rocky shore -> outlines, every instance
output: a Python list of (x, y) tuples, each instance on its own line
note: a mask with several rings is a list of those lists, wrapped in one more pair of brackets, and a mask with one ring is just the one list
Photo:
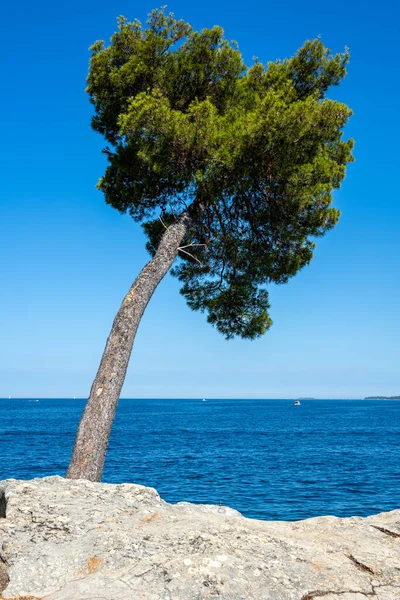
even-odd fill
[(228, 507), (182, 503), (171, 505), (163, 501), (155, 490), (137, 485), (114, 485), (65, 480), (59, 476), (27, 481), (8, 480), (0, 483), (0, 597), (9, 600), (259, 600), (311, 600), (322, 597), (326, 600), (400, 600), (400, 510), (364, 518), (354, 517), (346, 519), (323, 517), (297, 522), (267, 522), (247, 519)]

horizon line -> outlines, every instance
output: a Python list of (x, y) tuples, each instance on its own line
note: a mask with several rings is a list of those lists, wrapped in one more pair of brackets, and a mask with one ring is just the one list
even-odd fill
[[(377, 399), (400, 399), (400, 397), (395, 395), (394, 396), (376, 395), (377, 396), (353, 397), (338, 397), (334, 398), (326, 397), (291, 397), (252, 397), (209, 397), (203, 399), (210, 400), (250, 400), (258, 401), (275, 400), (280, 401), (297, 399), (305, 401), (322, 400), (330, 401), (337, 400), (354, 400)], [(8, 396), (0, 397), (0, 400), (30, 400), (34, 399), (65, 400), (88, 400), (88, 397), (82, 397), (60, 396), (56, 397), (50, 396)], [(152, 397), (120, 397), (119, 400), (201, 400), (204, 398), (198, 397)]]

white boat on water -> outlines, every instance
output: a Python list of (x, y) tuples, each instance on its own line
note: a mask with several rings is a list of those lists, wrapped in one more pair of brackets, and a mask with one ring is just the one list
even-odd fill
[(295, 406), (301, 406), (301, 404), (299, 400), (295, 400), (293, 404)]

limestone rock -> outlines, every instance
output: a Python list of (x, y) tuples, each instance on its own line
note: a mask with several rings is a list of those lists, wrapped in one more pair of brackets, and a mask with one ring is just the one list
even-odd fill
[(1, 563), (0, 564), (0, 592), (6, 588), (9, 582), (9, 580), (6, 567)]
[(28, 481), (7, 480), (0, 485), (0, 507), (3, 499), (4, 513), (0, 521), (0, 597), (4, 599), (27, 598), (53, 600), (309, 600), (322, 597), (326, 600), (400, 600), (400, 510), (364, 518), (321, 517), (298, 522), (268, 522), (246, 519), (236, 511), (225, 507), (182, 503), (171, 505), (163, 501), (154, 489), (128, 484), (117, 485), (65, 480), (58, 476)]

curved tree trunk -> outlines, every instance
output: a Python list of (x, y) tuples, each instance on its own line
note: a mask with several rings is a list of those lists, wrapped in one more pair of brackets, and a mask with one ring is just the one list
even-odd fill
[(136, 279), (125, 298), (116, 316), (103, 354), (102, 359), (78, 428), (71, 461), (67, 473), (69, 479), (87, 479), (93, 481), (101, 480), (107, 446), (119, 398), (124, 381), (137, 329), (146, 307), (155, 289), (172, 265), (178, 253), (178, 248), (192, 221), (188, 213), (184, 212), (164, 233), (154, 258), (148, 262)]

